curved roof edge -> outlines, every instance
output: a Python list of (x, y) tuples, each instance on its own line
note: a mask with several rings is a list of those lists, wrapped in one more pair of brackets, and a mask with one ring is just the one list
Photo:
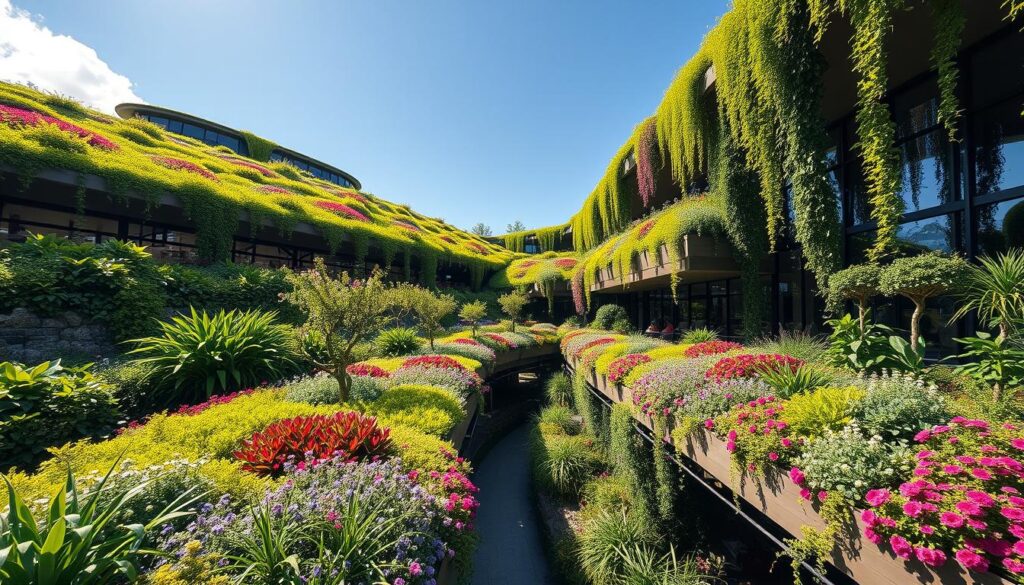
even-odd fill
[[(115, 105), (115, 111), (121, 118), (128, 119), (140, 113), (162, 116), (171, 116), (184, 121), (204, 126), (217, 131), (237, 136), (239, 140), (245, 140), (243, 133), (236, 129), (202, 118), (183, 112), (164, 107), (148, 104), (127, 102)], [(324, 169), (345, 177), (358, 190), (362, 189), (361, 182), (349, 173), (330, 164), (275, 143), (275, 149), (295, 158), (314, 164)]]

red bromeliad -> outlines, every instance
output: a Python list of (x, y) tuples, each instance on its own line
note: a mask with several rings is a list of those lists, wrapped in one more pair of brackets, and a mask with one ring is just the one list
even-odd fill
[(118, 148), (116, 144), (107, 138), (101, 135), (61, 119), (39, 113), (31, 110), (0, 104), (0, 121), (12, 126), (36, 126), (41, 123), (51, 124), (63, 131), (88, 139), (88, 143), (92, 146), (108, 150), (114, 150)]
[(276, 477), (282, 474), (286, 463), (290, 461), (301, 462), (311, 458), (315, 461), (320, 462), (338, 457), (347, 461), (356, 461), (384, 454), (390, 446), (390, 429), (378, 427), (376, 419), (356, 412), (339, 412), (332, 415), (301, 416), (274, 422), (261, 432), (254, 433), (233, 455), (244, 462), (242, 469), (261, 475)]

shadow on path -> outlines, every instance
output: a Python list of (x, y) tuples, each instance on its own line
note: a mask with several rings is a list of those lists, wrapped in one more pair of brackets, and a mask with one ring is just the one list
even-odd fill
[(490, 450), (474, 474), (473, 481), (480, 489), (479, 498), (481, 503), (476, 524), (480, 542), (474, 557), (472, 585), (518, 585), (522, 584), (553, 585), (558, 583), (548, 565), (533, 503), (529, 466), (529, 424), (523, 424), (508, 434)]

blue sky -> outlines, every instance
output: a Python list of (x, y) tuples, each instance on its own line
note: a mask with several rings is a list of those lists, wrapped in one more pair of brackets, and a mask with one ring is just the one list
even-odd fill
[(55, 35), (67, 35), (95, 50), (112, 71), (129, 79), (136, 94), (149, 103), (163, 105), (254, 132), (351, 172), (362, 181), (365, 190), (466, 228), (480, 220), (502, 233), (506, 224), (519, 218), (530, 228), (562, 222), (579, 208), (634, 125), (653, 111), (677, 69), (694, 53), (705, 33), (728, 8), (727, 1), (665, 0), (646, 2), (519, 0), (500, 2), (386, 0), (355, 2), (204, 0), (13, 0), (14, 4)]

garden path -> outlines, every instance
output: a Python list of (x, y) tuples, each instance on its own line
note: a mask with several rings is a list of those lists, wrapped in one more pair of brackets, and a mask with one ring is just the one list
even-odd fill
[(519, 585), (523, 584), (554, 585), (558, 583), (548, 564), (532, 498), (533, 487), (530, 479), (529, 424), (523, 424), (508, 434), (488, 452), (472, 478), (479, 489), (480, 506), (476, 524), (480, 542), (475, 554), (472, 585)]

